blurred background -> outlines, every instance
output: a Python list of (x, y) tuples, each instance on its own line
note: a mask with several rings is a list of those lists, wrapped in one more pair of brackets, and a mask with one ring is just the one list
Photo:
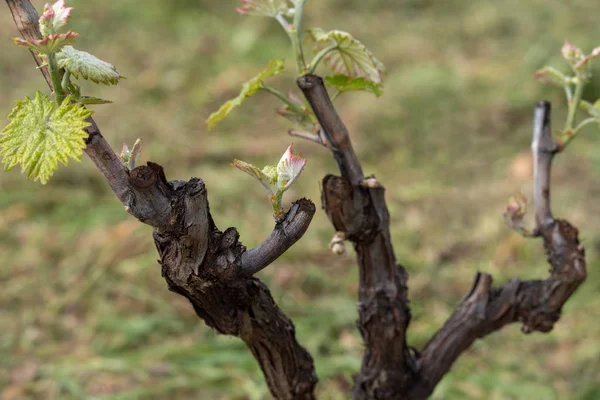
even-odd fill
[[(555, 127), (563, 127), (566, 111), (564, 92), (538, 84), (532, 74), (547, 63), (568, 71), (559, 53), (565, 38), (587, 51), (600, 44), (597, 3), (587, 0), (476, 1), (448, 0), (308, 0), (305, 25), (348, 31), (363, 42), (388, 68), (384, 95), (379, 99), (368, 93), (344, 94), (336, 104), (349, 128), (366, 173), (373, 173), (386, 186), (397, 258), (408, 269), (413, 318), (409, 331), (409, 342), (418, 348), (438, 329), (470, 287), (476, 270), (492, 273), (498, 284), (516, 275), (524, 279), (545, 277), (548, 269), (540, 240), (526, 240), (504, 226), (501, 215), (508, 196), (521, 191), (530, 197), (532, 168), (529, 150), (534, 103), (544, 98), (553, 101)], [(88, 159), (59, 169), (46, 187), (28, 180), (17, 170), (0, 175), (0, 399), (269, 399), (260, 369), (240, 340), (218, 335), (199, 321), (186, 299), (168, 291), (160, 273), (150, 228), (129, 217)], [(271, 79), (270, 84), (286, 91), (294, 87), (294, 64), (285, 34), (274, 21), (237, 15), (238, 1), (188, 0), (70, 0), (75, 9), (69, 26), (81, 34), (75, 47), (112, 62), (127, 79), (114, 89), (83, 83), (84, 93), (113, 100), (115, 104), (95, 107), (95, 119), (114, 149), (143, 137), (142, 162), (151, 160), (164, 166), (169, 180), (200, 176), (207, 184), (213, 218), (221, 229), (236, 225), (246, 246), (253, 247), (270, 233), (274, 221), (262, 186), (228, 164), (234, 157), (259, 165), (276, 162), (290, 142), (309, 162), (286, 202), (303, 195), (319, 203), (319, 178), (337, 169), (325, 148), (287, 136), (288, 122), (274, 114), (276, 99), (261, 93), (233, 113), (232, 117), (208, 133), (204, 120), (272, 59), (285, 56), (287, 72)], [(589, 277), (564, 308), (563, 317), (550, 334), (523, 335), (517, 323), (477, 343), (462, 356), (436, 390), (433, 399), (600, 399), (600, 261), (600, 129), (592, 124), (555, 162), (553, 173), (553, 207), (556, 214), (578, 225), (588, 256)], [(357, 271), (352, 253), (337, 258), (326, 248), (333, 231), (320, 208), (305, 238), (258, 276), (268, 283), (278, 304), (295, 322), (298, 339), (313, 354), (319, 379), (318, 394), (321, 399), (348, 399), (353, 376), (360, 367), (362, 347), (356, 324)], [(12, 45), (8, 38), (19, 35), (4, 4), (0, 16), (0, 125), (4, 126), (15, 101), (47, 89), (28, 52)], [(594, 69), (598, 76), (583, 95), (592, 102), (600, 96), (600, 68)], [(44, 2), (33, 1), (39, 11)]]

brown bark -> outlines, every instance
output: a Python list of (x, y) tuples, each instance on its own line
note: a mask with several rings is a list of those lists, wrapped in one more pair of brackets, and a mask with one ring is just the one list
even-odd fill
[(408, 304), (407, 274), (404, 268), (396, 262), (389, 230), (389, 215), (384, 197), (385, 189), (372, 178), (368, 183), (362, 175), (362, 169), (354, 152), (348, 132), (334, 108), (320, 77), (308, 74), (298, 80), (298, 85), (311, 105), (329, 143), (341, 173), (341, 177), (329, 175), (323, 179), (322, 206), (336, 230), (344, 232), (347, 239), (353, 243), (356, 250), (359, 269), (359, 328), (365, 342), (365, 353), (360, 372), (356, 377), (352, 395), (354, 399), (387, 399), (396, 398), (407, 390), (417, 378), (415, 363), (406, 343), (406, 330), (410, 321), (410, 312)]

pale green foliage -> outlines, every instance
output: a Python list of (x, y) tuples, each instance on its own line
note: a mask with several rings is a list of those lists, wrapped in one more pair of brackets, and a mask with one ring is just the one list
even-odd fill
[(96, 83), (101, 83), (107, 85), (116, 85), (119, 80), (123, 78), (113, 65), (100, 59), (89, 53), (77, 50), (71, 46), (65, 46), (61, 51), (56, 54), (57, 61), (59, 68), (63, 68), (76, 78), (82, 77), (83, 79), (90, 80)]
[(262, 170), (257, 167), (253, 165), (240, 160), (234, 159), (231, 165), (253, 177), (259, 181), (267, 191), (270, 196), (273, 196), (273, 191), (270, 185), (273, 183), (273, 178), (270, 173), (276, 166), (265, 166)]
[(37, 179), (45, 184), (58, 166), (59, 161), (65, 165), (70, 158), (80, 161), (87, 134), (83, 129), (90, 125), (86, 120), (93, 112), (76, 103), (70, 104), (71, 99), (69, 97), (58, 107), (50, 98), (38, 91), (33, 101), (27, 97), (22, 101), (17, 101), (16, 106), (9, 116), (10, 122), (1, 132), (0, 141), (0, 154), (6, 170), (14, 168), (17, 164), (21, 164), (23, 172), (27, 171), (27, 177)]
[(278, 178), (277, 171), (277, 167), (273, 165), (268, 165), (264, 167), (263, 166), (262, 173), (264, 174), (269, 178), (269, 182), (270, 184), (274, 184), (276, 183)]
[(379, 85), (382, 83), (383, 76), (385, 69), (382, 63), (374, 57), (372, 53), (367, 49), (365, 45), (346, 32), (335, 30), (327, 32), (319, 28), (312, 28), (307, 31), (314, 41), (328, 46), (335, 45), (335, 48), (326, 54), (324, 58), (325, 61), (334, 73), (345, 75), (351, 78), (357, 78), (362, 77), (369, 81)]
[(543, 83), (548, 84), (560, 87), (563, 87), (570, 84), (570, 78), (566, 76), (555, 68), (547, 66), (535, 72), (534, 76), (539, 79)]
[(330, 86), (341, 92), (352, 91), (367, 91), (373, 93), (378, 97), (382, 94), (382, 89), (381, 85), (379, 85), (362, 77), (356, 78), (353, 79), (345, 75), (337, 74), (337, 75), (325, 77), (326, 83)]
[(263, 80), (267, 78), (278, 74), (284, 70), (283, 60), (277, 60), (272, 60), (262, 72), (243, 84), (241, 92), (237, 97), (226, 102), (215, 112), (208, 117), (207, 122), (208, 128), (211, 129), (219, 122), (230, 114), (236, 107), (240, 106), (245, 99), (251, 96), (261, 89)]

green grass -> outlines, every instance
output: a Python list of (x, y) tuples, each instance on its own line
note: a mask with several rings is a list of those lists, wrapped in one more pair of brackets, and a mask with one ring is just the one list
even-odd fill
[[(524, 278), (543, 277), (547, 270), (540, 241), (528, 241), (504, 228), (500, 213), (507, 198), (519, 190), (531, 194), (528, 155), (533, 105), (542, 98), (553, 101), (555, 126), (560, 127), (567, 109), (562, 91), (538, 85), (531, 74), (547, 63), (565, 67), (558, 52), (565, 38), (587, 50), (600, 44), (596, 5), (586, 0), (560, 1), (365, 1), (313, 0), (307, 3), (307, 25), (353, 32), (388, 68), (384, 95), (378, 99), (368, 94), (347, 94), (337, 102), (367, 173), (373, 173), (386, 185), (397, 257), (408, 269), (413, 320), (409, 332), (410, 343), (419, 347), (436, 331), (468, 289), (477, 270), (491, 272), (499, 284), (516, 275)], [(0, 399), (264, 399), (268, 392), (257, 364), (239, 339), (219, 336), (199, 321), (186, 300), (168, 291), (160, 275), (150, 229), (127, 215), (89, 160), (60, 169), (46, 187), (26, 180), (18, 171), (0, 174), (0, 303)], [(77, 47), (114, 63), (127, 78), (117, 89), (84, 85), (86, 93), (114, 100), (115, 104), (97, 107), (96, 120), (113, 149), (143, 137), (142, 159), (162, 164), (170, 180), (201, 176), (207, 184), (213, 217), (221, 229), (236, 225), (246, 246), (254, 246), (269, 234), (273, 223), (262, 187), (227, 164), (235, 157), (260, 165), (277, 160), (292, 140), (285, 134), (289, 125), (273, 113), (277, 102), (260, 94), (209, 133), (205, 127), (205, 117), (238, 92), (241, 83), (261, 70), (271, 58), (286, 56), (286, 72), (271, 81), (281, 89), (293, 88), (294, 64), (284, 35), (276, 24), (235, 14), (236, 1), (182, 0), (114, 1), (74, 0), (73, 29), (81, 33)], [(557, 216), (568, 218), (579, 227), (588, 256), (589, 278), (564, 308), (563, 316), (551, 334), (523, 335), (516, 324), (477, 343), (462, 356), (436, 390), (434, 399), (597, 399), (600, 395), (599, 251), (600, 241), (599, 129), (591, 126), (556, 161), (553, 172), (553, 207)], [(346, 399), (361, 360), (362, 344), (355, 327), (357, 279), (353, 254), (336, 258), (326, 249), (333, 230), (320, 210), (304, 238), (259, 276), (269, 283), (277, 303), (296, 323), (298, 339), (313, 355), (320, 380), (318, 391), (321, 399)], [(0, 111), (7, 116), (14, 101), (46, 87), (29, 54), (7, 41), (17, 33), (7, 12), (2, 12), (0, 26)], [(303, 196), (319, 201), (318, 178), (336, 169), (325, 149), (294, 139), (295, 149), (309, 159), (305, 172), (286, 199)], [(600, 97), (600, 69), (595, 69), (598, 79), (584, 94), (589, 101)]]

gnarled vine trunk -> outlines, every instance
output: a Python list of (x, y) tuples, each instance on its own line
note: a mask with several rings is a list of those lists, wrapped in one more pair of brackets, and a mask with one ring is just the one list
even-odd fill
[[(503, 286), (493, 287), (491, 275), (477, 273), (471, 290), (441, 328), (419, 352), (407, 344), (406, 334), (410, 321), (407, 272), (396, 260), (391, 240), (384, 187), (373, 177), (365, 177), (347, 130), (333, 106), (321, 78), (314, 75), (304, 75), (297, 82), (318, 119), (321, 129), (317, 141), (331, 151), (339, 167), (340, 176), (327, 175), (322, 182), (322, 205), (336, 232), (341, 232), (355, 247), (359, 269), (359, 328), (364, 340), (365, 354), (352, 391), (353, 399), (426, 399), (458, 357), (475, 341), (513, 322), (522, 322), (524, 332), (538, 331), (548, 332), (559, 318), (562, 306), (586, 277), (584, 250), (579, 242), (577, 229), (565, 220), (554, 219), (550, 211), (550, 165), (559, 148), (550, 137), (550, 104), (543, 101), (536, 106), (534, 135), (536, 235), (542, 237), (551, 267), (550, 276), (544, 280), (521, 281), (515, 278)], [(305, 199), (296, 201), (280, 223), (276, 224), (271, 235), (255, 249), (249, 251), (238, 241), (239, 235), (234, 227), (221, 232), (216, 226), (210, 213), (206, 187), (201, 179), (193, 178), (188, 181), (167, 181), (162, 167), (153, 163), (129, 171), (102, 136), (95, 122), (90, 117), (86, 152), (129, 213), (142, 222), (155, 227), (154, 236), (164, 277), (170, 290), (188, 298), (200, 318), (220, 333), (240, 337), (259, 363), (272, 395), (278, 399), (315, 399), (314, 388), (317, 381), (311, 356), (296, 340), (293, 323), (276, 305), (266, 285), (252, 275), (267, 266), (303, 236), (316, 210), (313, 203)], [(19, 32), (27, 39), (39, 39), (38, 16), (29, 0), (6, 0)], [(40, 68), (51, 88), (52, 84), (45, 68)], [(34, 54), (35, 61), (41, 66), (41, 59)]]

